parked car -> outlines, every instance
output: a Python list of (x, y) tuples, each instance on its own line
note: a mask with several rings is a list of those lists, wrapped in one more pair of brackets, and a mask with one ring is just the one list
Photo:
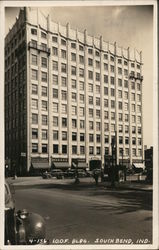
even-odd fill
[(53, 171), (52, 169), (50, 173), (52, 177), (57, 177), (55, 178), (60, 179), (64, 178), (64, 172), (63, 172), (59, 169), (53, 169)]
[[(13, 187), (8, 184), (8, 182), (5, 182), (5, 245), (27, 245), (45, 243), (45, 224), (44, 220), (39, 214), (33, 213), (30, 212), (25, 209), (15, 212), (14, 191)], [(41, 242), (38, 242), (40, 238)]]
[(82, 178), (83, 177), (87, 177), (87, 174), (85, 170), (81, 169), (79, 169), (78, 172), (78, 177)]
[(75, 178), (76, 170), (74, 169), (70, 169), (65, 172), (64, 173), (64, 177), (69, 178)]
[(52, 178), (52, 177), (51, 173), (46, 171), (47, 172), (42, 173), (42, 178), (44, 179), (48, 179)]

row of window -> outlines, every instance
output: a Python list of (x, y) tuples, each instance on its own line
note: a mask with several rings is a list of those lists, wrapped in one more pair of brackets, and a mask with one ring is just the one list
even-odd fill
[[(101, 122), (97, 122), (89, 121), (89, 129), (92, 130), (94, 129), (94, 124), (96, 127), (96, 131), (101, 131)], [(118, 126), (118, 132), (122, 132), (129, 133), (129, 127), (128, 125), (122, 126), (124, 125), (120, 124)], [(132, 126), (132, 134), (137, 134), (135, 133), (141, 134), (141, 128), (139, 125), (136, 129), (136, 126)], [(53, 125), (54, 127), (58, 127), (59, 125), (59, 117), (57, 116), (53, 116)], [(38, 124), (38, 114), (36, 114), (32, 113), (32, 124)], [(46, 115), (42, 115), (42, 125), (48, 125), (48, 116)], [(63, 117), (62, 117), (61, 121), (62, 127), (67, 127), (67, 118)], [(84, 129), (85, 127), (85, 121), (80, 119), (79, 124), (80, 129)], [(73, 129), (77, 128), (77, 119), (72, 119), (72, 127)], [(109, 123), (104, 123), (104, 131), (109, 131)], [(110, 126), (112, 127), (110, 129), (113, 133), (115, 130), (115, 124), (111, 124)], [(141, 118), (139, 115), (139, 122), (137, 123), (141, 124)]]
[[(136, 148), (132, 148), (132, 156), (136, 156), (136, 152), (138, 152), (138, 156), (142, 156), (142, 150), (140, 149), (136, 150)], [(32, 143), (32, 153), (38, 153), (38, 144), (36, 143)], [(57, 144), (53, 144), (53, 154), (59, 154), (59, 145)], [(46, 144), (42, 144), (41, 149), (42, 153), (47, 153), (48, 151), (48, 145)], [(68, 147), (66, 146), (68, 145), (62, 145), (62, 154), (67, 154)], [(94, 155), (95, 147), (91, 146), (89, 146), (89, 155)], [(77, 147), (76, 145), (72, 145), (72, 155), (77, 154)], [(85, 154), (85, 146), (81, 146), (79, 147), (80, 151), (80, 154)], [(96, 147), (96, 155), (101, 155), (101, 147)], [(129, 155), (129, 148), (125, 148), (124, 155), (127, 156)], [(122, 156), (123, 154), (123, 149), (121, 148), (119, 148), (119, 155)], [(109, 148), (105, 148), (105, 154), (109, 154)]]

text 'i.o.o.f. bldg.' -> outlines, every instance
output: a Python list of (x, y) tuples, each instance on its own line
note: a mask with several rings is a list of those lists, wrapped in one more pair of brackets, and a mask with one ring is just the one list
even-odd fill
[(63, 26), (50, 20), (49, 16), (45, 17), (37, 8), (25, 8), (20, 10), (20, 14), (14, 25), (5, 38), (5, 156), (10, 164), (10, 170), (23, 174), (32, 169), (46, 169), (52, 166), (66, 169), (78, 162), (78, 167), (93, 168), (97, 165), (103, 167), (112, 154), (112, 141), (115, 141), (117, 163), (130, 164), (143, 161), (142, 104), (142, 55), (136, 50), (124, 49), (114, 44), (103, 41), (102, 36), (98, 38), (88, 35), (87, 30), (80, 32), (71, 28), (69, 24)]

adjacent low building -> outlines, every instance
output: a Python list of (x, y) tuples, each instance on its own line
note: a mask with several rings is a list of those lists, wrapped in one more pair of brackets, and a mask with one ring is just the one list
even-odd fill
[(25, 8), (20, 10), (19, 16), (12, 28), (8, 33), (5, 39), (5, 155), (10, 164), (11, 170), (23, 174), (32, 169), (46, 169), (51, 166), (62, 168), (68, 168), (75, 164), (79, 167), (92, 168), (97, 164), (103, 168), (105, 164), (112, 154), (112, 140), (115, 139), (117, 163), (130, 164), (143, 161), (142, 91), (143, 80), (142, 71), (142, 53), (137, 51), (120, 47), (116, 43), (112, 44), (104, 41), (102, 36), (97, 38), (88, 34), (87, 29), (83, 32), (71, 28), (69, 23), (65, 26), (51, 21), (49, 16), (45, 17), (37, 8)]

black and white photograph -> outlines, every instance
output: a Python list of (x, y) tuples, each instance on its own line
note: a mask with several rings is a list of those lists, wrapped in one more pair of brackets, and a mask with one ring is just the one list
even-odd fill
[(109, 1), (4, 1), (0, 2), (1, 24), (1, 46), (0, 50), (1, 60), (1, 117), (2, 125), (0, 133), (1, 143), (0, 149), (1, 169), (0, 178), (2, 195), (1, 200), (1, 249), (59, 249), (159, 249), (158, 237), (158, 123), (157, 32), (157, 1)]

